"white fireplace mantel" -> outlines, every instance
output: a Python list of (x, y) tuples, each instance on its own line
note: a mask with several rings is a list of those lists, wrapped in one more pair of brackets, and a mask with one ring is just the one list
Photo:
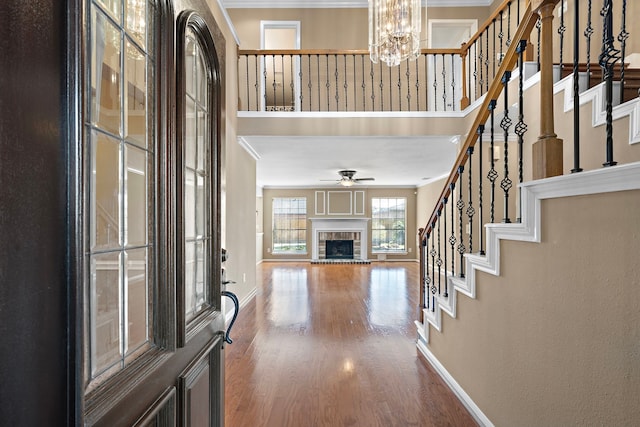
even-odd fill
[(368, 260), (368, 235), (367, 231), (369, 218), (321, 218), (310, 218), (312, 225), (312, 259), (319, 259), (319, 234), (322, 232), (360, 232), (361, 246), (361, 250), (360, 259), (364, 260)]

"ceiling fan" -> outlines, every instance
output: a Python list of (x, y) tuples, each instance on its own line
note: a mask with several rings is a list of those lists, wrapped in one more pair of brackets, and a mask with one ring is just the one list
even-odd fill
[[(362, 181), (372, 181), (376, 179), (372, 178), (353, 178), (357, 171), (353, 170), (341, 170), (337, 173), (342, 177), (339, 179), (334, 181), (343, 186), (348, 187), (353, 186), (353, 185)], [(320, 180), (323, 181), (333, 181), (335, 180)]]

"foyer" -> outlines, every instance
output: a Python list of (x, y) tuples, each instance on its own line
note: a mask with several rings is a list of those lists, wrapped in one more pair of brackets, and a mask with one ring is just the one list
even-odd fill
[(414, 320), (417, 316), (419, 299), (417, 286), (419, 264), (411, 262), (383, 262), (364, 265), (343, 264), (319, 265), (302, 262), (267, 262), (257, 265), (257, 295), (241, 311), (232, 335), (233, 344), (226, 347), (226, 425), (233, 427), (256, 426), (282, 427), (291, 426), (476, 426), (474, 420), (436, 372), (416, 353)]

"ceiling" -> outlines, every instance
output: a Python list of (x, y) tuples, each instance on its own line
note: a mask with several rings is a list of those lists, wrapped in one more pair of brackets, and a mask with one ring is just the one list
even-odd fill
[(376, 181), (368, 181), (357, 185), (361, 187), (392, 186), (417, 187), (448, 174), (457, 154), (458, 146), (458, 138), (428, 136), (416, 137), (286, 137), (245, 136), (240, 139), (240, 143), (257, 159), (257, 186), (262, 187), (314, 187), (338, 185), (331, 182), (325, 182), (320, 180), (338, 180), (338, 170), (351, 169), (358, 171), (355, 178), (364, 178), (373, 177)]

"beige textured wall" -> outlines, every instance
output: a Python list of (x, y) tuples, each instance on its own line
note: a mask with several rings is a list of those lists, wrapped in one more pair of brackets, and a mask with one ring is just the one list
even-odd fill
[(457, 320), (443, 314), (443, 333), (430, 330), (430, 349), (481, 409), (496, 426), (582, 426), (586, 425), (635, 426), (640, 418), (640, 327), (640, 264), (636, 260), (640, 249), (640, 190), (542, 201), (542, 243), (501, 242), (501, 277), (480, 273), (477, 277), (477, 301), (459, 295)]
[(238, 282), (229, 289), (236, 293), (241, 301), (255, 289), (256, 241), (255, 211), (256, 197), (256, 162), (237, 142), (237, 79), (237, 45), (217, 2), (209, 0), (208, 5), (225, 39), (225, 53), (226, 57), (222, 77), (224, 82), (222, 122), (221, 129), (223, 163), (222, 180), (222, 244), (228, 251), (230, 258), (225, 264), (227, 278)]
[[(228, 13), (239, 36), (241, 49), (260, 49), (260, 20), (293, 21), (300, 21), (301, 33), (301, 49), (368, 49), (368, 12), (366, 8), (357, 8), (321, 9), (303, 8), (301, 9), (229, 9)], [(480, 25), (489, 15), (489, 7), (430, 7), (428, 11), (428, 19), (478, 19)], [(423, 25), (424, 38), (426, 39), (426, 25)]]
[[(324, 214), (316, 214), (315, 195), (316, 191), (341, 191), (339, 188), (331, 187), (332, 188), (274, 189), (263, 189), (263, 211), (264, 247), (263, 260), (294, 259), (310, 259), (312, 243), (311, 222), (307, 221), (307, 243), (308, 253), (303, 255), (272, 255), (269, 251), (272, 246), (272, 200), (276, 197), (307, 197), (307, 218), (321, 217), (334, 218), (350, 217), (347, 215), (332, 216), (327, 214), (326, 204)], [(416, 208), (416, 196), (417, 190), (413, 188), (391, 188), (387, 189), (358, 187), (350, 191), (364, 191), (365, 215), (350, 215), (354, 218), (371, 217), (371, 197), (405, 197), (407, 201), (407, 213), (406, 234), (407, 254), (387, 254), (387, 260), (398, 260), (417, 259), (416, 248), (416, 235), (417, 225), (415, 216)], [(371, 255), (371, 240), (369, 237), (368, 257), (374, 260), (378, 258)], [(371, 227), (369, 222), (368, 231), (370, 237)], [(357, 200), (354, 194), (353, 201)]]

